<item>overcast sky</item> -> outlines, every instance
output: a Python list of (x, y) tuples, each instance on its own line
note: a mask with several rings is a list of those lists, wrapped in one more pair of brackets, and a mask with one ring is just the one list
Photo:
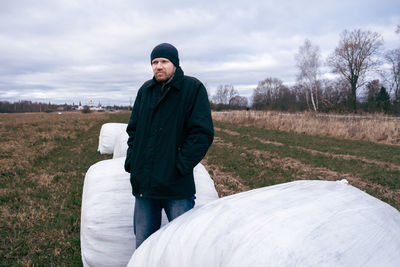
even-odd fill
[(115, 0), (111, 1), (81, 0), (0, 0), (0, 100), (13, 101), (26, 100), (75, 104), (80, 101), (86, 105), (91, 98), (95, 103), (100, 102), (104, 105), (127, 105), (134, 99), (141, 84), (152, 77), (149, 55), (153, 47), (162, 42), (172, 43), (179, 50), (180, 62), (185, 74), (196, 77), (202, 81), (212, 96), (219, 84), (232, 84), (242, 96), (250, 96), (258, 82), (268, 77), (277, 77), (289, 86), (295, 82), (297, 73), (294, 56), (307, 37), (313, 45), (319, 46), (323, 61), (338, 44), (340, 33), (346, 29), (351, 30), (359, 28), (379, 32), (384, 38), (384, 49), (394, 49), (400, 46), (400, 36), (394, 32), (400, 23), (400, 0), (312, 0), (308, 1), (274, 0), (256, 0), (252, 1), (234, 0), (159, 1)]

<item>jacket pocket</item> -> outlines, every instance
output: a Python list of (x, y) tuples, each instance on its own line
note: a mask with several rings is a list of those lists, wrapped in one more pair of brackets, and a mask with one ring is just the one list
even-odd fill
[(132, 149), (128, 148), (127, 153), (126, 160), (125, 158), (124, 168), (126, 172), (131, 173), (131, 159)]

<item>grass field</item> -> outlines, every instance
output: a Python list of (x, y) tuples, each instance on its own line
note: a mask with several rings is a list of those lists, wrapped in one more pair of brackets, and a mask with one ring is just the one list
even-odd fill
[(392, 205), (398, 209), (400, 208), (400, 150), (399, 146), (394, 146), (363, 141), (346, 140), (329, 137), (309, 136), (309, 135), (276, 131), (216, 121), (215, 125), (216, 135), (214, 143), (206, 157), (205, 161), (215, 181), (222, 179), (222, 183), (218, 184), (220, 195), (227, 195), (235, 192), (291, 181), (303, 179), (336, 180), (347, 179), (349, 183)]
[(0, 114), (0, 132), (1, 136), (0, 157), (1, 191), (0, 195), (1, 207), (1, 266), (29, 266), (33, 265), (48, 266), (81, 266), (80, 247), (80, 215), (82, 188), (85, 174), (90, 165), (111, 156), (102, 156), (97, 151), (99, 131), (102, 124), (109, 121), (118, 122), (126, 122), (129, 114), (121, 114), (93, 113), (89, 114), (75, 113), (64, 113), (32, 114)]
[[(84, 114), (80, 113), (0, 114), (0, 167), (1, 183), (0, 190), (1, 212), (1, 266), (51, 265), (56, 266), (81, 266), (79, 231), (82, 187), (86, 171), (94, 163), (110, 157), (97, 153), (98, 138), (101, 125), (107, 122), (128, 122), (129, 113), (103, 113)], [(299, 132), (268, 129), (254, 125), (219, 119), (215, 115), (215, 140), (203, 162), (214, 180), (219, 195), (223, 196), (259, 187), (301, 179), (311, 179), (332, 180), (347, 179), (349, 183), (400, 209), (400, 146), (381, 143), (315, 135)], [(387, 140), (395, 140), (396, 136)]]

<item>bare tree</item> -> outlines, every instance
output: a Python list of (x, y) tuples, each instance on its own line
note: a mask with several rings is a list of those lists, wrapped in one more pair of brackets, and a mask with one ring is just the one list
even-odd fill
[(400, 49), (393, 49), (395, 50), (390, 50), (385, 54), (385, 58), (390, 65), (391, 66), (390, 73), (391, 74), (386, 77), (389, 77), (390, 90), (388, 91), (391, 93), (393, 89), (394, 93), (394, 100), (396, 101), (400, 101)]
[[(385, 73), (383, 76), (384, 80), (388, 82), (389, 87), (390, 85), (389, 92), (389, 96), (393, 90), (394, 92), (394, 102), (399, 103), (400, 103), (400, 48), (396, 49), (390, 50), (386, 52), (385, 57), (386, 61), (390, 64), (390, 69), (389, 73)], [(396, 33), (400, 35), (400, 25), (397, 25)]]
[(297, 78), (302, 87), (307, 90), (307, 104), (309, 98), (311, 101), (313, 110), (317, 112), (319, 107), (318, 94), (318, 84), (320, 61), (320, 54), (318, 46), (313, 46), (310, 41), (306, 39), (303, 45), (299, 47), (299, 52), (295, 56), (299, 73)]
[(323, 111), (347, 112), (348, 102), (347, 104), (349, 92), (351, 91), (349, 83), (343, 79), (337, 79), (335, 80), (322, 80), (323, 86), (322, 94), (321, 101), (322, 99), (321, 108), (325, 110)]
[(220, 85), (217, 89), (216, 93), (215, 94), (212, 98), (214, 103), (217, 104), (229, 105), (230, 100), (235, 96), (239, 95), (238, 94), (238, 90), (234, 89), (233, 85)]
[(257, 88), (253, 92), (253, 107), (258, 108), (267, 108), (267, 107), (271, 108), (275, 107), (280, 99), (281, 91), (287, 88), (283, 84), (283, 82), (279, 79), (271, 77), (259, 82)]
[(341, 35), (339, 43), (332, 55), (328, 59), (328, 64), (333, 68), (333, 72), (341, 75), (351, 86), (351, 91), (350, 100), (352, 104), (353, 111), (357, 114), (357, 89), (364, 84), (365, 75), (379, 65), (379, 60), (375, 57), (378, 53), (380, 48), (383, 43), (382, 37), (379, 33), (358, 29), (352, 31), (344, 30)]
[(232, 108), (246, 108), (248, 105), (248, 100), (247, 98), (242, 96), (237, 95), (233, 97), (232, 97), (229, 102), (229, 106)]

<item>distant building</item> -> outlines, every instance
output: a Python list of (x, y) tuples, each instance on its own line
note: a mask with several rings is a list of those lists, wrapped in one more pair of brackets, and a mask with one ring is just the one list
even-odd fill
[(84, 109), (84, 108), (81, 103), (80, 101), (78, 106), (77, 109), (77, 110), (81, 110), (80, 111)]

